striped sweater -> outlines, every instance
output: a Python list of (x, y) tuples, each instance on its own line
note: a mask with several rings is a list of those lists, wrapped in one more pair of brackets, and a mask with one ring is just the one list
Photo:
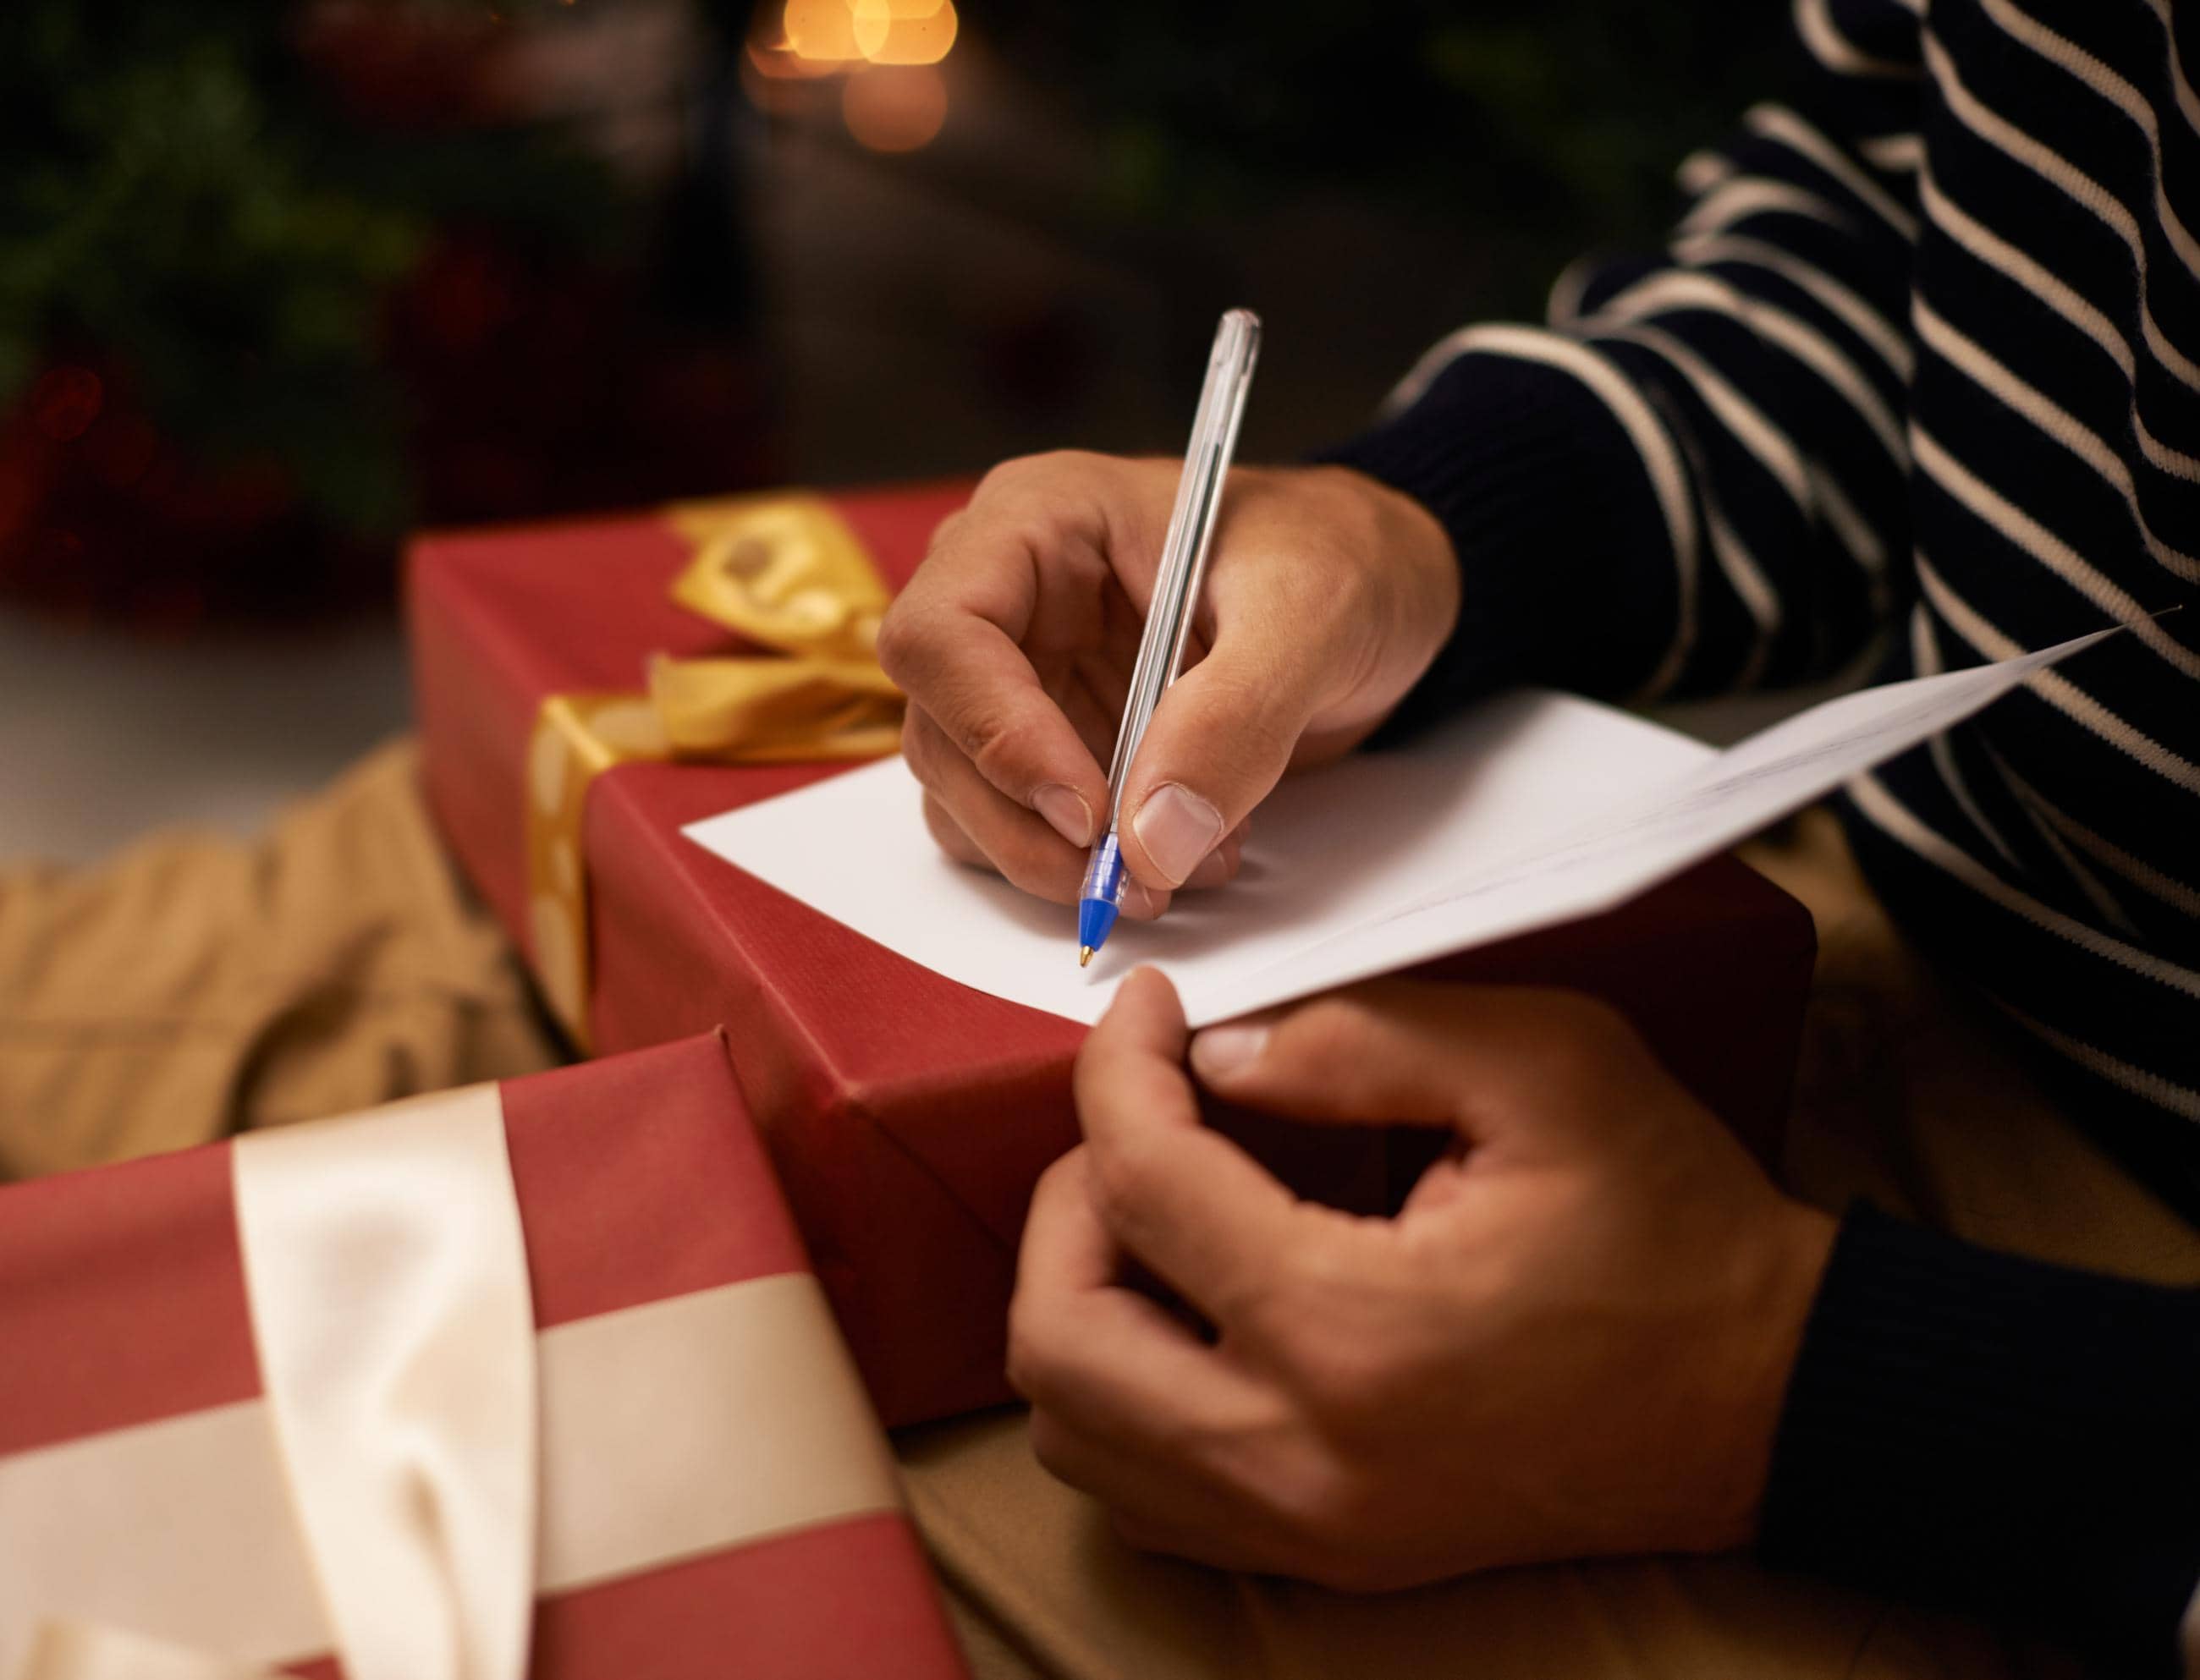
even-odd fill
[[(1329, 454), (1421, 498), (1448, 526), (1466, 574), (1460, 626), (1404, 712), (1408, 724), (1501, 683), (1529, 680), (1636, 699), (1774, 686), (1835, 670), (1888, 627), (1887, 678), (1981, 662), (2120, 621), (2133, 627), (2030, 682), (1977, 719), (1851, 785), (1841, 802), (1852, 843), (1876, 889), (1916, 939), (1985, 989), (2081, 1123), (2189, 1217), (2200, 1216), (2200, 98), (2167, 0), (1797, 0), (1800, 63), (1788, 98), (1750, 110), (1732, 141), (1682, 166), (1691, 201), (1662, 252), (1572, 267), (1554, 287), (1547, 327), (1476, 325), (1445, 338), (1410, 373), (1375, 429)], [(1861, 1211), (1846, 1222), (1790, 1391), (1764, 1520), (1773, 1556), (1968, 1604), (2042, 1613), (2120, 1665), (2200, 1675), (2200, 1609), (2178, 1641), (2200, 1567), (2200, 1298), (1989, 1256)]]

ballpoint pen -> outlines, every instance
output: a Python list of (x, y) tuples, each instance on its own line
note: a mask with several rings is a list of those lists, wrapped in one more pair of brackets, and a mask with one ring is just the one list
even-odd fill
[(1191, 629), (1225, 482), (1259, 348), (1260, 322), (1249, 311), (1233, 309), (1223, 314), (1213, 347), (1109, 769), (1107, 826), (1090, 855), (1079, 906), (1080, 965), (1088, 965), (1116, 921), (1126, 883), (1119, 831), (1124, 785), (1160, 697), (1179, 674)]

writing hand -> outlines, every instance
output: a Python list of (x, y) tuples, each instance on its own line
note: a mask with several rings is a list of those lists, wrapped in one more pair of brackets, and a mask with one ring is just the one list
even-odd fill
[[(1062, 452), (1011, 462), (988, 475), (966, 510), (942, 524), (927, 558), (883, 623), (878, 651), (886, 671), (910, 699), (903, 744), (934, 836), (945, 851), (1053, 901), (1074, 902), (1089, 848), (1109, 807), (1105, 776), (1180, 471), (1180, 463)], [(1347, 469), (1236, 470), (1229, 479), (1188, 669), (1161, 702), (1123, 792), (1126, 914), (1156, 915), (1178, 887), (1217, 884), (1235, 872), (1246, 819), (1287, 769), (1334, 758), (1366, 737), (1428, 666), (1456, 618), (1459, 584), (1448, 540), (1431, 515), (1402, 494)]]

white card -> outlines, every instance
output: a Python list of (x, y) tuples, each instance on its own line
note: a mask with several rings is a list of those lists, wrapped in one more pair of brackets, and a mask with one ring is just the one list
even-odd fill
[(941, 855), (922, 820), (919, 789), (898, 758), (688, 826), (684, 833), (715, 854), (900, 954), (968, 986), (1080, 1021), (1097, 1021), (1121, 977), (1140, 964), (1160, 966), (1175, 983), (1195, 1027), (1612, 907), (1730, 845), (1984, 706), (2037, 670), (2113, 633), (2106, 630), (2012, 660), (1846, 694), (1718, 753), (1641, 719), (1571, 697), (1533, 691), (1498, 697), (1402, 750), (1364, 755), (1284, 782), (1255, 814), (1240, 878), (1223, 888), (1179, 895), (1158, 923), (1120, 922), (1089, 969), (1077, 966), (1074, 907), (1042, 902)]

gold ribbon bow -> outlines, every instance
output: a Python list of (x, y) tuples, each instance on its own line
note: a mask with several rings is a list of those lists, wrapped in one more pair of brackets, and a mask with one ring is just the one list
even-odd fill
[(576, 1043), (588, 1049), (589, 934), (580, 826), (589, 783), (616, 764), (640, 760), (753, 763), (870, 759), (898, 749), (903, 700), (877, 663), (875, 644), (890, 592), (854, 533), (826, 503), (810, 495), (781, 494), (672, 505), (667, 516), (695, 552), (670, 592), (676, 602), (777, 655), (650, 662), (647, 692), (551, 695), (539, 709), (529, 755), (528, 863), (535, 969), (551, 1007)]

